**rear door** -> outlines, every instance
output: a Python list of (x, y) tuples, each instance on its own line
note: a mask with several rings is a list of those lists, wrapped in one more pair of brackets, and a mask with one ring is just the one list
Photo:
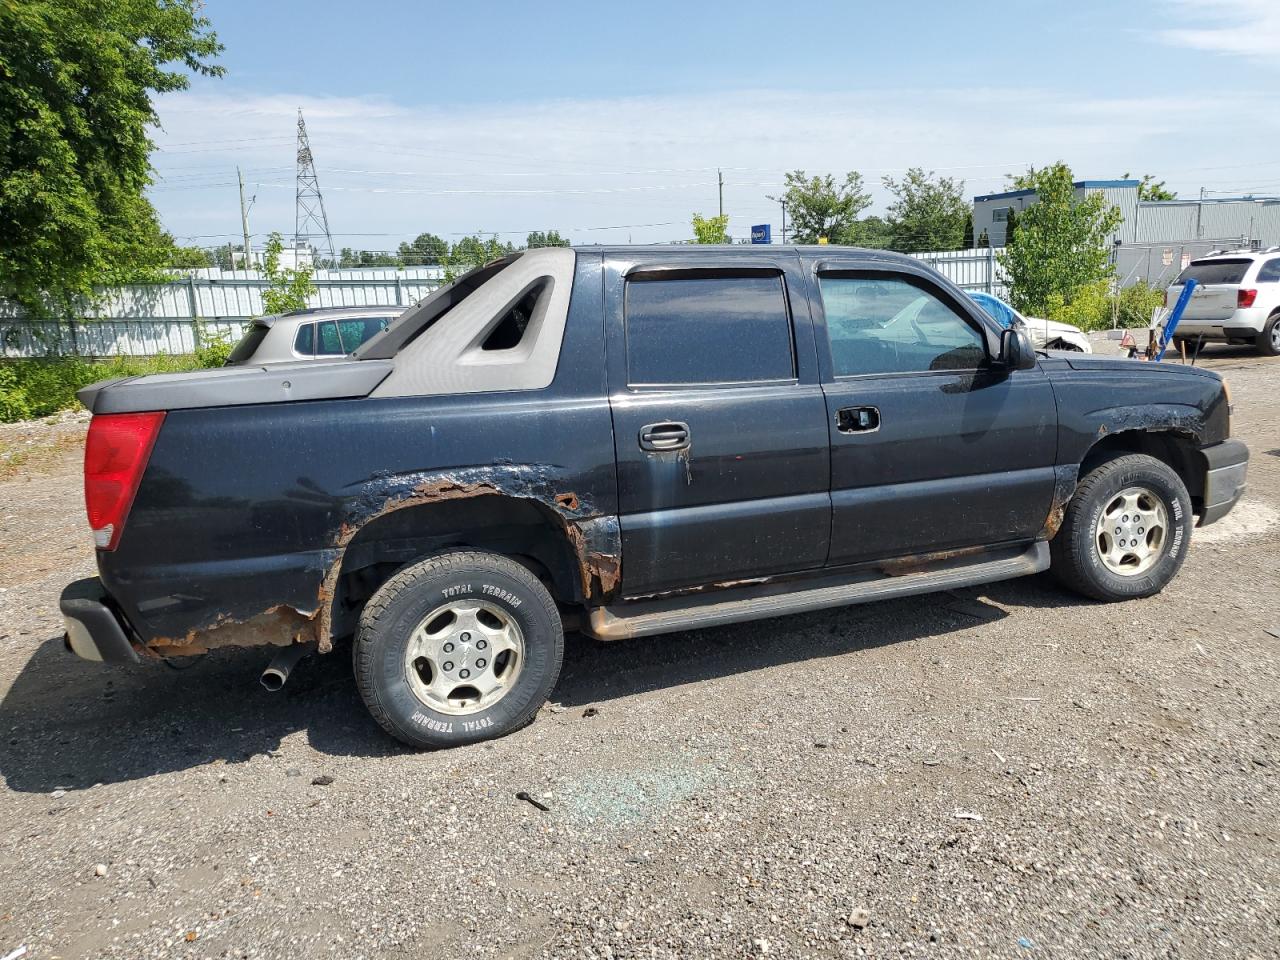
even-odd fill
[(830, 564), (837, 565), (1035, 539), (1046, 521), (1054, 489), (1057, 415), (1053, 391), (1041, 369), (1008, 371), (991, 364), (999, 345), (995, 330), (957, 289), (941, 286), (930, 272), (899, 262), (831, 259), (814, 265), (815, 323), (830, 428), (833, 520)]
[(722, 260), (642, 255), (606, 263), (605, 290), (610, 396), (614, 427), (622, 541), (623, 594), (631, 596), (822, 567), (827, 555), (830, 529), (829, 452), (825, 404), (818, 378), (812, 327), (797, 257), (727, 256)]

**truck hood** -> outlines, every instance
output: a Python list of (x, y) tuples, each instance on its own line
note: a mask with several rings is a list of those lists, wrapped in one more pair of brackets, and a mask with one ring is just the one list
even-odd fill
[(1094, 355), (1082, 355), (1077, 353), (1053, 351), (1053, 355), (1064, 360), (1073, 369), (1084, 371), (1098, 371), (1113, 370), (1126, 373), (1142, 375), (1141, 371), (1154, 376), (1194, 376), (1221, 381), (1221, 376), (1217, 373), (1207, 369), (1174, 362), (1165, 362), (1155, 363), (1119, 357), (1101, 357)]
[(76, 392), (78, 399), (93, 414), (105, 414), (248, 405), (313, 400), (365, 397), (392, 371), (391, 360), (359, 360), (344, 358), (332, 362), (300, 361), (264, 365), (224, 367), (99, 381)]

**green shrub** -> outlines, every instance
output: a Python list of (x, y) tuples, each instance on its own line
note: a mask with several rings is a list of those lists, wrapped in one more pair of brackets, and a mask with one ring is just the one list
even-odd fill
[(1050, 294), (1049, 299), (1048, 319), (1074, 325), (1086, 331), (1110, 329), (1114, 326), (1125, 328), (1144, 328), (1149, 326), (1153, 311), (1163, 304), (1163, 292), (1144, 283), (1138, 283), (1120, 290), (1118, 294), (1112, 294), (1110, 281), (1105, 280), (1079, 288), (1071, 303), (1065, 304), (1060, 294)]
[(1048, 318), (1054, 321), (1074, 325), (1085, 331), (1108, 329), (1111, 325), (1111, 305), (1110, 280), (1102, 280), (1079, 288), (1070, 303), (1065, 303), (1061, 294), (1052, 292), (1048, 297)]
[(227, 332), (213, 332), (204, 324), (197, 320), (195, 326), (197, 344), (194, 356), (196, 366), (204, 368), (220, 367), (225, 364), (237, 341)]
[(145, 358), (118, 357), (100, 361), (92, 361), (75, 357), (0, 361), (0, 422), (9, 422), (46, 416), (77, 407), (76, 391), (85, 386), (106, 379), (195, 369), (201, 366), (221, 364), (200, 362), (216, 360), (217, 350), (212, 349), (202, 357), (187, 355), (163, 355)]
[(1153, 312), (1164, 305), (1164, 292), (1150, 286), (1144, 282), (1140, 282), (1121, 290), (1118, 299), (1118, 326), (1128, 328), (1144, 328), (1149, 326), (1152, 318)]
[(26, 395), (22, 389), (16, 372), (8, 366), (0, 366), (0, 422), (12, 422), (31, 418), (30, 409)]

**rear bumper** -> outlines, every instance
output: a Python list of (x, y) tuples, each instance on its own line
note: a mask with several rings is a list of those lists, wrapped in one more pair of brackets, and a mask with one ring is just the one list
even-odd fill
[(1198, 525), (1202, 526), (1212, 523), (1226, 515), (1242, 497), (1246, 489), (1246, 477), (1249, 454), (1247, 446), (1239, 440), (1228, 440), (1202, 449), (1207, 465), (1204, 492), (1204, 507)]
[(73, 582), (64, 589), (59, 604), (66, 628), (66, 646), (73, 652), (84, 659), (112, 663), (136, 663), (139, 658), (128, 638), (125, 626), (116, 614), (105, 602), (107, 596), (100, 580), (96, 577)]
[(1260, 308), (1247, 308), (1235, 311), (1231, 316), (1219, 319), (1183, 317), (1176, 330), (1176, 336), (1191, 339), (1199, 336), (1216, 339), (1255, 339), (1265, 327), (1268, 316), (1266, 309)]

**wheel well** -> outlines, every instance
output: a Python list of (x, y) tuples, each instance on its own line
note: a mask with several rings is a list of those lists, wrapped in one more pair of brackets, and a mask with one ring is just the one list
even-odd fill
[(454, 549), (482, 550), (505, 556), (525, 566), (542, 581), (559, 604), (572, 605), (583, 602), (582, 583), (576, 554), (559, 517), (537, 501), (503, 496), (483, 496), (404, 508), (383, 515), (365, 524), (347, 545), (342, 558), (333, 598), (332, 636), (339, 637), (353, 632), (365, 602), (400, 568), (428, 556)]
[(1100, 439), (1091, 447), (1082, 461), (1077, 479), (1081, 479), (1102, 463), (1120, 456), (1135, 453), (1148, 455), (1163, 462), (1177, 473), (1187, 488), (1195, 508), (1199, 511), (1203, 502), (1205, 470), (1204, 458), (1194, 437), (1174, 431), (1131, 430), (1110, 434)]

